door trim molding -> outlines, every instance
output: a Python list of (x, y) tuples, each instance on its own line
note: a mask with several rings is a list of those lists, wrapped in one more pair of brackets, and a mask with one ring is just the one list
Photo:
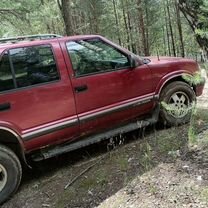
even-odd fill
[(153, 93), (152, 93), (145, 96), (142, 96), (117, 103), (112, 105), (106, 106), (105, 107), (90, 111), (80, 114), (78, 114), (78, 117), (74, 116), (59, 120), (55, 122), (48, 123), (44, 125), (38, 126), (34, 128), (28, 129), (22, 132), (22, 138), (24, 141), (28, 141), (37, 137), (43, 136), (56, 131), (63, 130), (63, 129), (78, 125), (81, 123), (96, 119), (97, 118), (108, 115), (109, 114), (121, 111), (125, 109), (131, 108), (148, 103), (156, 99), (157, 99), (158, 96)]
[(81, 123), (84, 122), (86, 122), (100, 117), (113, 113), (121, 111), (125, 109), (131, 108), (148, 103), (152, 101), (155, 97), (153, 93), (146, 96), (140, 97), (139, 97), (125, 101), (126, 102), (121, 102), (114, 105), (107, 106), (103, 108), (97, 109), (94, 111), (88, 111), (87, 113), (79, 114), (78, 113), (78, 117)]
[(68, 120), (53, 124), (49, 123), (46, 127), (39, 127), (34, 130), (35, 129), (30, 129), (24, 132), (22, 136), (22, 137), (24, 141), (27, 141), (33, 139), (33, 138), (43, 136), (56, 131), (60, 130), (77, 125), (79, 124), (77, 116), (76, 118), (68, 118)]

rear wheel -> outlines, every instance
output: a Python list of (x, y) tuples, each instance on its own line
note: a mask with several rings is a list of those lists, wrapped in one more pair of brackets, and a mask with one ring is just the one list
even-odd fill
[(21, 180), (22, 172), (22, 168), (19, 160), (13, 151), (12, 151), (8, 148), (2, 145), (0, 145), (0, 204), (1, 204), (7, 200), (11, 195), (15, 193), (15, 192), (19, 186)]
[(196, 101), (196, 97), (195, 93), (191, 87), (191, 86), (186, 83), (180, 81), (176, 81), (166, 86), (163, 90), (160, 97), (161, 109), (160, 115), (164, 123), (170, 126), (183, 124), (189, 122), (191, 117), (193, 105)]

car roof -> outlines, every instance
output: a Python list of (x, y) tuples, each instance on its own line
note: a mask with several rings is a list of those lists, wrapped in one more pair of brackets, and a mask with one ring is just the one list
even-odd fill
[[(11, 38), (6, 38), (0, 39), (0, 53), (6, 49), (9, 48), (23, 47), (33, 45), (49, 44), (53, 42), (62, 42), (76, 40), (83, 39), (96, 38), (100, 38), (103, 36), (97, 35), (85, 35), (67, 36), (63, 36), (65, 37), (60, 36), (56, 36), (42, 39), (37, 37), (40, 37), (48, 35), (49, 35), (53, 36), (54, 34), (46, 34), (42, 35), (39, 35), (23, 36)], [(28, 40), (28, 37), (32, 37), (31, 40)]]

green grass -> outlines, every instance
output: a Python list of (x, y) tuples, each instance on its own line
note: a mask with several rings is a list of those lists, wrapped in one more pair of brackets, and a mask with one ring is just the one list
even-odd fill
[(206, 142), (208, 147), (208, 138), (207, 140), (206, 136), (202, 139), (204, 140), (198, 140), (198, 134), (199, 134), (201, 130), (199, 129), (204, 129), (208, 128), (208, 109), (207, 111), (203, 109), (196, 109), (196, 110), (193, 115), (191, 120), (188, 134), (189, 136), (189, 141), (190, 145), (196, 145), (204, 142), (206, 145)]
[(77, 191), (72, 187), (70, 187), (70, 188), (64, 191), (63, 189), (63, 193), (60, 196), (55, 203), (55, 207), (58, 208), (62, 208), (67, 207), (65, 206), (69, 203), (70, 199), (75, 199), (77, 194)]
[(208, 187), (204, 187), (201, 191), (200, 195), (202, 200), (206, 202), (208, 202)]
[(185, 144), (186, 146), (187, 138), (186, 130), (180, 129), (177, 127), (173, 127), (173, 128), (165, 130), (164, 130), (156, 135), (157, 145), (158, 150), (161, 154), (168, 155), (169, 153), (170, 152), (180, 150)]
[(145, 171), (146, 171), (150, 170), (153, 166), (152, 157), (152, 148), (149, 142), (145, 141), (147, 142), (144, 142), (144, 143), (140, 145), (140, 150), (142, 154), (141, 155), (139, 159), (140, 163), (143, 167)]
[(124, 156), (122, 155), (118, 155), (118, 156), (115, 160), (115, 164), (117, 164), (119, 168), (119, 170), (124, 172), (127, 171), (129, 165), (128, 164), (128, 160), (124, 154)]
[(204, 62), (206, 63), (200, 63), (200, 65), (201, 69), (205, 69), (207, 72), (208, 74), (208, 63)]

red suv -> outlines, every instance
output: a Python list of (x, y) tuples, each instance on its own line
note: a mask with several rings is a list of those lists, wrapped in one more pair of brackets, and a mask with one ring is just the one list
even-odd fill
[[(130, 131), (157, 121), (158, 117), (168, 125), (185, 123), (189, 121), (191, 113), (190, 107), (195, 102), (196, 96), (202, 95), (204, 80), (197, 84), (188, 81), (184, 75), (192, 79), (195, 73), (199, 72), (199, 66), (195, 61), (181, 58), (159, 57), (141, 58), (100, 36), (94, 35), (84, 36), (62, 37), (54, 35), (41, 35), (39, 36), (27, 36), (0, 40), (0, 203), (2, 203), (16, 191), (20, 183), (22, 172), (21, 164), (28, 164), (28, 159), (36, 161), (42, 160), (92, 144), (124, 132)], [(171, 109), (160, 107), (161, 102), (168, 104)]]

